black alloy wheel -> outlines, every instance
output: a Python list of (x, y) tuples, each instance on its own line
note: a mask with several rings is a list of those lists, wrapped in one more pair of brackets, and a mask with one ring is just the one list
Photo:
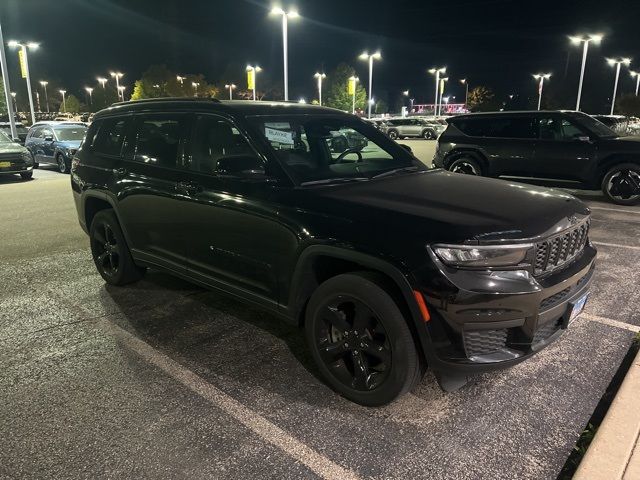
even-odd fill
[(452, 162), (449, 166), (448, 170), (455, 173), (460, 173), (469, 175), (482, 176), (482, 169), (478, 162), (474, 159), (470, 157), (465, 156), (457, 159)]
[(405, 318), (391, 296), (381, 287), (374, 274), (365, 272), (342, 274), (331, 278), (318, 287), (312, 296), (307, 307), (305, 326), (308, 345), (321, 373), (329, 385), (340, 394), (357, 403), (369, 406), (380, 406), (388, 403), (412, 388), (421, 378), (420, 361), (414, 341)]

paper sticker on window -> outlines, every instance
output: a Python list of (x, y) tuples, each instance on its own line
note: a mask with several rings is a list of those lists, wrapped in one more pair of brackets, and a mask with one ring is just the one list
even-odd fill
[(270, 128), (265, 126), (265, 136), (269, 141), (292, 145), (294, 144), (293, 136), (292, 132), (287, 132)]

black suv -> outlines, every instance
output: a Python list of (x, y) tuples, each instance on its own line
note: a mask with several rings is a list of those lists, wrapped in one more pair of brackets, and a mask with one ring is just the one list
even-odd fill
[(509, 112), (462, 115), (448, 119), (448, 127), (439, 138), (433, 165), (456, 172), (494, 177), (509, 177), (530, 182), (566, 187), (589, 189), (601, 189), (606, 196), (615, 203), (629, 205), (640, 202), (640, 137), (622, 137), (599, 121), (581, 112), (539, 111), (533, 112)]
[[(73, 161), (71, 182), (80, 225), (88, 234), (96, 268), (108, 284), (123, 285), (141, 278), (146, 268), (157, 268), (269, 310), (285, 320), (304, 327), (311, 352), (323, 377), (337, 392), (363, 405), (383, 405), (412, 388), (420, 379), (426, 365), (432, 368), (445, 390), (461, 386), (469, 373), (510, 366), (534, 354), (559, 336), (585, 305), (596, 253), (588, 239), (589, 209), (571, 195), (540, 188), (428, 169), (408, 151), (359, 118), (328, 108), (282, 103), (173, 99), (120, 103), (98, 113)], [(357, 145), (336, 153), (330, 146), (339, 133), (346, 131)]]

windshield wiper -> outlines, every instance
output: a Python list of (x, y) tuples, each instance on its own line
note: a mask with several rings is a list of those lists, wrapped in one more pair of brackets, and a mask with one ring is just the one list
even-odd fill
[(399, 173), (409, 172), (413, 172), (417, 171), (421, 168), (417, 166), (411, 166), (407, 167), (402, 167), (386, 171), (379, 174), (373, 176), (372, 179), (380, 178), (392, 175)]
[(299, 185), (302, 186), (317, 185), (322, 184), (341, 183), (367, 181), (369, 180), (369, 177), (336, 177), (334, 178), (329, 178), (318, 180), (309, 181), (303, 182)]

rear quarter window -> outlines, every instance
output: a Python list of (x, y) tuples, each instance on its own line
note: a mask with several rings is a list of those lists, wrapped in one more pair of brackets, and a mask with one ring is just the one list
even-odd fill
[(536, 138), (535, 119), (532, 117), (507, 117), (500, 116), (500, 117), (472, 118), (460, 119), (451, 123), (466, 135), (476, 137), (501, 138), (507, 138), (530, 139)]

